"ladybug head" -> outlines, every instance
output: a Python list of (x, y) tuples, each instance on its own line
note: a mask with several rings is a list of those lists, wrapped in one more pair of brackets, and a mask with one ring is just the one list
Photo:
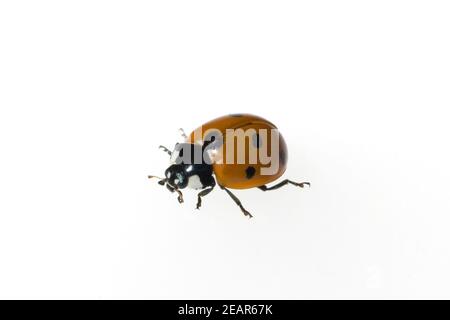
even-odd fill
[(184, 165), (178, 164), (174, 164), (172, 165), (166, 169), (165, 174), (166, 180), (169, 185), (177, 189), (181, 189), (185, 188), (188, 184), (188, 178), (184, 168)]

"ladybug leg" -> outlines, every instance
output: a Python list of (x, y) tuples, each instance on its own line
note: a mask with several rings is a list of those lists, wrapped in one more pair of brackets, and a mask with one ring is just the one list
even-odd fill
[(163, 150), (165, 152), (169, 154), (170, 157), (172, 155), (172, 153), (169, 149), (164, 146), (160, 145), (159, 148)]
[(299, 187), (304, 188), (304, 186), (310, 186), (310, 184), (309, 182), (305, 182), (299, 183), (291, 181), (287, 179), (273, 186), (269, 187), (265, 186), (267, 185), (259, 186), (258, 188), (263, 191), (268, 191), (277, 189), (282, 187), (288, 184), (292, 184)]
[(241, 202), (231, 191), (224, 187), (219, 185), (222, 189), (226, 191), (228, 194), (233, 200), (240, 208), (242, 212), (243, 212), (245, 216), (249, 216), (249, 218), (251, 218), (253, 217), (243, 206)]
[(188, 138), (183, 128), (179, 128), (180, 133), (183, 138), (186, 139)]
[(201, 198), (205, 196), (211, 192), (214, 188), (214, 185), (206, 189), (205, 189), (198, 193), (198, 199), (196, 207), (196, 209), (200, 209), (202, 203), (202, 199)]
[(183, 196), (182, 192), (177, 189), (173, 187), (168, 184), (166, 186), (169, 191), (173, 193), (174, 192), (178, 193), (178, 197), (177, 199), (180, 204), (184, 202), (183, 197)]
[(199, 192), (197, 196), (198, 198), (196, 209), (200, 209), (202, 201), (202, 199), (201, 198), (205, 196), (211, 192), (214, 188), (216, 184), (215, 179), (211, 176), (208, 177), (210, 178), (206, 180), (206, 184), (204, 181), (204, 187), (205, 189)]
[(148, 178), (150, 179), (155, 178), (159, 179), (158, 184), (162, 185), (162, 186), (166, 185), (166, 188), (171, 192), (177, 192), (178, 196), (178, 198), (177, 198), (179, 203), (183, 203), (184, 201), (182, 192), (177, 189), (173, 187), (168, 184), (166, 184), (168, 179), (167, 178), (163, 179), (156, 176), (153, 176), (149, 175)]

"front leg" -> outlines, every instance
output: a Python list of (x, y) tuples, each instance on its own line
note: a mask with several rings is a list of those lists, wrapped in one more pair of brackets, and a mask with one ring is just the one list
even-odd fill
[(196, 209), (200, 209), (202, 203), (202, 199), (201, 198), (205, 196), (211, 192), (214, 188), (214, 185), (206, 189), (205, 189), (198, 193), (198, 199), (196, 207)]
[(169, 154), (170, 157), (172, 155), (172, 153), (169, 149), (164, 146), (160, 145), (159, 148), (163, 150), (165, 152)]
[(173, 187), (168, 184), (166, 186), (169, 191), (173, 193), (174, 192), (176, 192), (178, 195), (177, 199), (180, 204), (184, 202), (183, 196), (182, 192), (178, 190), (179, 189)]

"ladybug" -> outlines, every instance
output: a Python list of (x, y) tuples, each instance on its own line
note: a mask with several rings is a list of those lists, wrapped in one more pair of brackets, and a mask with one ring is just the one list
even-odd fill
[(281, 177), (286, 170), (288, 157), (287, 146), (282, 136), (275, 125), (269, 121), (259, 116), (248, 114), (231, 114), (214, 119), (202, 125), (187, 136), (181, 128), (184, 143), (177, 143), (172, 151), (163, 146), (159, 146), (170, 156), (171, 165), (165, 170), (165, 179), (154, 176), (147, 176), (151, 178), (158, 178), (159, 184), (178, 194), (178, 202), (183, 203), (183, 195), (181, 189), (189, 188), (199, 190), (196, 208), (200, 209), (203, 197), (210, 193), (216, 185), (225, 191), (248, 217), (253, 217), (243, 206), (240, 200), (228, 189), (241, 189), (258, 188), (263, 191), (274, 190), (286, 185), (291, 184), (299, 187), (310, 186), (309, 182), (296, 182), (286, 179), (272, 186), (266, 186)]

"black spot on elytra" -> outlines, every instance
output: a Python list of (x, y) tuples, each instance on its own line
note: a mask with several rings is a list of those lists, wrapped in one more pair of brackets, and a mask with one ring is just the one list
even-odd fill
[(242, 117), (245, 115), (241, 114), (230, 114), (231, 117)]
[(247, 179), (251, 179), (255, 174), (256, 173), (256, 169), (254, 167), (250, 166), (245, 170), (246, 176)]
[(218, 149), (223, 143), (223, 137), (221, 132), (216, 130), (215, 130), (207, 132), (204, 138), (204, 142), (203, 147), (205, 148), (210, 145), (213, 144), (214, 149)]

